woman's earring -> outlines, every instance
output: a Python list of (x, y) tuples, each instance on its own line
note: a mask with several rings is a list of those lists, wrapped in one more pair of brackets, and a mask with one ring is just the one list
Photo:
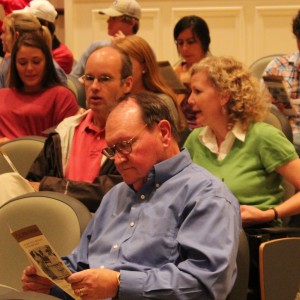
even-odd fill
[(222, 106), (221, 110), (223, 115), (227, 115), (228, 113), (227, 108), (224, 106)]

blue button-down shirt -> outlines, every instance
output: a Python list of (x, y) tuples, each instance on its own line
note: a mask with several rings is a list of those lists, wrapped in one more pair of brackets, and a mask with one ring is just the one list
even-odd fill
[(125, 183), (119, 184), (108, 192), (82, 237), (79, 245), (72, 254), (64, 259), (68, 266), (73, 272), (86, 268), (105, 268), (121, 271), (121, 283), (118, 295), (119, 299), (143, 299), (147, 298), (156, 299), (225, 299), (234, 283), (236, 276), (236, 258), (239, 234), (241, 226), (239, 206), (237, 201), (224, 184), (201, 167), (193, 164), (187, 151), (183, 150), (179, 155), (155, 165), (143, 187), (137, 192)]

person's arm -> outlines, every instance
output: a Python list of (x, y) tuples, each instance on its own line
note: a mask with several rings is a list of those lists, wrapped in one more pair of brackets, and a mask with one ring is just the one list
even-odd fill
[[(255, 224), (268, 222), (273, 220), (277, 217), (280, 218), (284, 218), (289, 217), (296, 214), (300, 214), (300, 191), (288, 199), (281, 204), (275, 207), (275, 209), (279, 216), (275, 215), (275, 210), (270, 209), (263, 211), (256, 208), (252, 206), (241, 206), (241, 211), (243, 223), (244, 225), (249, 226)], [(300, 159), (296, 159), (287, 163), (276, 169), (276, 171), (280, 174), (289, 182), (295, 187), (298, 192), (300, 189)]]
[(67, 194), (81, 201), (91, 212), (95, 212), (99, 206), (103, 197), (108, 190), (116, 184), (122, 181), (121, 176), (117, 173), (113, 174), (99, 175), (93, 183), (84, 182), (80, 181), (74, 181), (63, 178), (49, 176), (45, 176), (41, 181), (39, 188), (40, 191), (54, 191), (62, 193)]

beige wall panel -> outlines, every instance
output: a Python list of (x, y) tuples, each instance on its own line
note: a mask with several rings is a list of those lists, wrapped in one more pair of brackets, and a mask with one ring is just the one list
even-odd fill
[(157, 59), (160, 59), (161, 54), (163, 50), (163, 46), (164, 44), (162, 38), (162, 30), (163, 24), (161, 16), (161, 10), (158, 8), (149, 8), (147, 9), (143, 9), (142, 12), (142, 25), (138, 33), (138, 35), (144, 38), (151, 46), (157, 57)]
[[(142, 16), (140, 30), (138, 34), (143, 37), (151, 44), (159, 60), (168, 60), (173, 64), (179, 59), (173, 39), (173, 28), (178, 19), (185, 15), (196, 14), (203, 17), (209, 25), (211, 34), (211, 52), (216, 55), (232, 55), (249, 65), (257, 58), (272, 53), (284, 53), (296, 51), (296, 45), (291, 30), (291, 20), (300, 7), (299, 0), (213, 0), (188, 0), (184, 1), (174, 0), (138, 0), (142, 7)], [(65, 42), (73, 51), (75, 58), (78, 59), (84, 50), (95, 40), (108, 38), (106, 31), (107, 27), (106, 21), (107, 17), (98, 14), (97, 9), (108, 7), (113, 0), (64, 0), (65, 14)]]
[(300, 6), (286, 6), (259, 6), (255, 7), (255, 20), (254, 27), (255, 31), (254, 35), (255, 37), (253, 41), (254, 52), (255, 58), (270, 54), (285, 53), (289, 53), (293, 52), (297, 50), (296, 41), (292, 32), (292, 20)]
[(77, 21), (72, 21), (70, 25), (71, 29), (72, 35), (70, 39), (66, 38), (68, 44), (72, 45), (73, 53), (76, 59), (80, 58), (81, 55), (90, 44), (94, 41), (98, 39), (107, 39), (107, 26), (106, 22), (103, 18), (97, 11), (99, 8), (99, 4), (78, 3), (76, 5), (76, 9), (74, 9), (72, 18)]

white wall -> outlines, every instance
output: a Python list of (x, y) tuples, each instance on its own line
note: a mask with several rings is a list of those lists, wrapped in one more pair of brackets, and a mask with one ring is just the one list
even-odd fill
[[(211, 36), (211, 52), (215, 55), (232, 55), (248, 65), (261, 56), (276, 53), (287, 53), (296, 51), (296, 42), (291, 31), (291, 22), (300, 7), (299, 1), (293, 0), (235, 0), (231, 1), (221, 0), (208, 1), (168, 0), (138, 0), (142, 7), (142, 17), (138, 34), (143, 37), (151, 44), (159, 60), (169, 60), (172, 64), (177, 61), (178, 57), (172, 36), (175, 23), (183, 16), (193, 14), (203, 17), (209, 25)], [(106, 34), (107, 26), (106, 21), (107, 17), (98, 14), (97, 9), (108, 7), (113, 1), (77, 0), (64, 0), (65, 16), (65, 42), (73, 51), (76, 60), (93, 40), (110, 38)]]

